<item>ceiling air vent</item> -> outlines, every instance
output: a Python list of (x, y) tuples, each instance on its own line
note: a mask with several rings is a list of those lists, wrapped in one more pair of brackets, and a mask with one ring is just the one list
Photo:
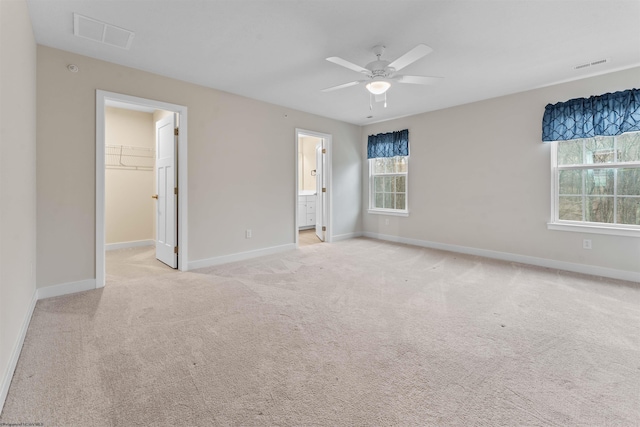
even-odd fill
[(574, 69), (577, 70), (588, 68), (594, 66), (604, 64), (609, 62), (612, 60), (609, 58), (604, 58), (606, 59), (602, 59), (575, 66)]
[(135, 34), (131, 31), (102, 22), (85, 16), (74, 13), (74, 35), (112, 46), (128, 50), (130, 47)]

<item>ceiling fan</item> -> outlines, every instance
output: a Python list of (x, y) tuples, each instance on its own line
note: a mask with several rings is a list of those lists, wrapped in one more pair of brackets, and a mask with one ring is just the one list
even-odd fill
[[(362, 67), (339, 57), (328, 57), (326, 60), (354, 71), (364, 74), (367, 78), (327, 88), (321, 91), (328, 92), (349, 87), (363, 83), (366, 83), (367, 90), (373, 95), (380, 95), (385, 94), (390, 87), (392, 82), (427, 85), (436, 83), (443, 78), (439, 77), (400, 75), (395, 73), (421, 58), (432, 52), (432, 48), (424, 44), (420, 44), (415, 47), (394, 61), (391, 62), (381, 59), (386, 46), (378, 45), (373, 48), (373, 53), (377, 56), (376, 60)], [(385, 108), (386, 106), (386, 95), (385, 97)]]

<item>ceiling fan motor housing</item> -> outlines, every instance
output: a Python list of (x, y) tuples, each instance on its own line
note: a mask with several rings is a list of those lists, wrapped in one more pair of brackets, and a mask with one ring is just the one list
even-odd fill
[(390, 77), (395, 73), (395, 69), (387, 66), (391, 63), (389, 61), (381, 60), (377, 60), (366, 65), (366, 69), (370, 70), (369, 77), (373, 78), (378, 77), (386, 78)]

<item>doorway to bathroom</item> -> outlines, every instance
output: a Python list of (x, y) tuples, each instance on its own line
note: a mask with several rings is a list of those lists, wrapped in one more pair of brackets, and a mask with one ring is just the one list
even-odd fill
[(296, 244), (301, 247), (329, 241), (331, 235), (329, 226), (330, 182), (330, 161), (331, 135), (322, 133), (297, 129), (295, 145), (296, 149), (296, 202), (295, 224)]

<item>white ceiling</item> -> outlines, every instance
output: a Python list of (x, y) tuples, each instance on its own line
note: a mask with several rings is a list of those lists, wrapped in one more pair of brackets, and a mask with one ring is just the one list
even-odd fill
[[(364, 124), (439, 109), (640, 65), (640, 0), (476, 0), (470, 1), (336, 0), (153, 0), (27, 0), (37, 43), (300, 110), (357, 124)], [(360, 85), (324, 94), (321, 89), (362, 78), (359, 74), (326, 61), (325, 57), (338, 56), (363, 66), (375, 59), (371, 47), (383, 43), (387, 48), (383, 58), (392, 61), (419, 43), (428, 44), (434, 52), (402, 70), (402, 74), (440, 76), (445, 78), (436, 86), (394, 84), (388, 92), (388, 108), (377, 102), (370, 111), (368, 91)], [(73, 35), (73, 12), (135, 32), (129, 51)], [(577, 70), (574, 66), (609, 57), (610, 63)]]

